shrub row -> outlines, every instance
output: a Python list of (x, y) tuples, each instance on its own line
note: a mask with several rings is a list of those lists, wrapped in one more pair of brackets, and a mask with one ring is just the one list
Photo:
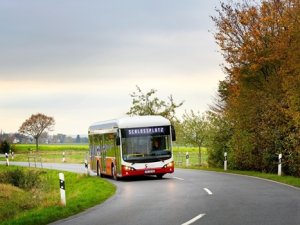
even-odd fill
[(40, 183), (41, 185), (41, 181), (40, 174), (43, 172), (36, 170), (26, 170), (26, 171), (16, 168), (18, 169), (12, 170), (4, 171), (0, 173), (0, 183), (4, 183), (12, 185), (23, 189), (28, 190), (39, 187)]

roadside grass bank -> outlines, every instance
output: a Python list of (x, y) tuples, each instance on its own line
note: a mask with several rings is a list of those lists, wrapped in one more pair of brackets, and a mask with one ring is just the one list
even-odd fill
[(58, 175), (59, 171), (55, 170), (39, 169), (34, 169), (12, 166), (9, 167), (0, 165), (0, 225), (6, 225), (11, 224), (34, 225), (38, 224), (41, 225), (50, 223), (78, 213), (84, 210), (101, 203), (114, 194), (117, 188), (114, 185), (98, 177), (93, 177), (64, 171), (66, 192), (66, 208), (60, 204), (60, 197), (59, 180)]
[(224, 171), (224, 169), (220, 168), (214, 168), (203, 166), (204, 167), (194, 166), (187, 167), (185, 166), (177, 166), (175, 165), (177, 168), (190, 169), (202, 170), (209, 171), (225, 173), (232, 174), (244, 175), (249, 176), (256, 177), (264, 179), (270, 180), (281, 183), (300, 188), (300, 178), (289, 176), (284, 176), (286, 175), (279, 176), (276, 174), (264, 173), (262, 172), (250, 171), (230, 170)]
[[(190, 147), (174, 146), (173, 150), (174, 156), (175, 167), (180, 168), (194, 169), (226, 173), (237, 174), (256, 177), (274, 181), (285, 184), (300, 188), (300, 178), (289, 176), (281, 175), (283, 176), (278, 176), (277, 174), (273, 174), (254, 171), (248, 171), (230, 170), (224, 171), (224, 168), (213, 168), (208, 166), (208, 157), (207, 148), (201, 148), (201, 163), (199, 163), (199, 152), (198, 148), (194, 147)], [(189, 165), (187, 168), (187, 160), (186, 155), (187, 151), (189, 155), (188, 161)], [(203, 166), (198, 166), (201, 164)]]

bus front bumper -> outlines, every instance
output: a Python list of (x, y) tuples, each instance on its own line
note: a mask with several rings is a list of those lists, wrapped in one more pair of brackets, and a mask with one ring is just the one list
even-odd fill
[(122, 176), (124, 177), (131, 176), (135, 176), (152, 175), (156, 175), (160, 174), (173, 173), (174, 171), (174, 164), (172, 163), (170, 163), (160, 168), (150, 168), (136, 169), (132, 167), (124, 166), (122, 166)]

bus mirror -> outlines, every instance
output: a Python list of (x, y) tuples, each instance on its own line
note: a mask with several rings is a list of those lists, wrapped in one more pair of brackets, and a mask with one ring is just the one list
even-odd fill
[(116, 138), (116, 145), (119, 146), (120, 146), (121, 143), (120, 138), (118, 135)]
[(176, 133), (173, 125), (172, 124), (171, 129), (172, 141), (176, 141)]

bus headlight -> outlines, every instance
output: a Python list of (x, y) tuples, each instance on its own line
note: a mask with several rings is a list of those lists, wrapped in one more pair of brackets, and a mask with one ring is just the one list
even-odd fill
[(164, 165), (163, 168), (169, 168), (173, 167), (173, 162), (171, 162), (169, 163)]
[(123, 166), (123, 169), (126, 171), (134, 171), (135, 169), (135, 168), (128, 166)]

